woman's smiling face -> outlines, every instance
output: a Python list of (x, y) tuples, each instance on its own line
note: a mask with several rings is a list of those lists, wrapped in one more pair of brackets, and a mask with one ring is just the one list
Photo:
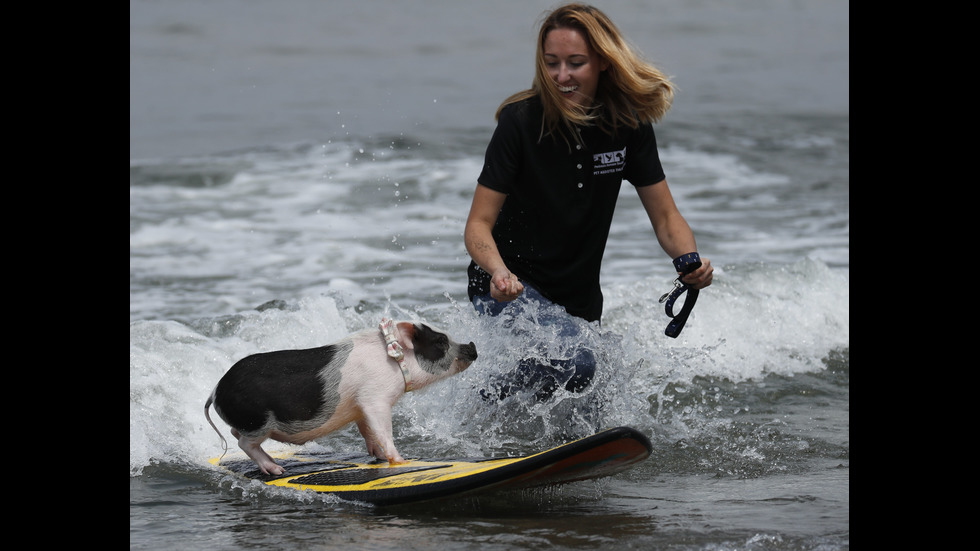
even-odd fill
[(547, 33), (543, 45), (543, 58), (549, 74), (557, 85), (562, 96), (568, 101), (586, 108), (591, 107), (595, 97), (601, 72), (607, 68), (608, 62), (600, 58), (590, 47), (580, 31), (570, 28), (556, 28)]

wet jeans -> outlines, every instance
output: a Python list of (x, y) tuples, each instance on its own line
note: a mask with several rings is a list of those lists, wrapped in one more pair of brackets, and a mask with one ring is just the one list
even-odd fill
[(525, 284), (525, 290), (518, 299), (510, 302), (499, 302), (488, 296), (474, 297), (473, 304), (479, 313), (492, 316), (521, 316), (531, 301), (550, 307), (543, 310), (547, 313), (538, 316), (538, 325), (553, 326), (556, 335), (574, 351), (566, 358), (543, 358), (527, 357), (520, 360), (514, 371), (506, 374), (489, 389), (481, 390), (480, 394), (486, 400), (500, 400), (520, 391), (533, 391), (535, 399), (539, 401), (547, 400), (560, 388), (573, 392), (580, 392), (589, 386), (595, 376), (596, 362), (594, 352), (583, 346), (575, 346), (576, 342), (582, 341), (582, 321), (569, 315), (562, 309), (553, 307), (552, 303), (531, 286)]

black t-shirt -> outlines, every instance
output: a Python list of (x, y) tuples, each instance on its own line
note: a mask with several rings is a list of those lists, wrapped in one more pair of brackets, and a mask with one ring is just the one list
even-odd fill
[[(495, 242), (508, 268), (523, 281), (532, 285), (550, 300), (565, 307), (570, 314), (592, 321), (600, 319), (603, 301), (599, 281), (600, 266), (623, 179), (638, 187), (655, 184), (665, 179), (658, 153), (652, 124), (642, 124), (636, 129), (620, 127), (617, 136), (611, 136), (594, 127), (579, 127), (583, 146), (550, 134), (540, 138), (543, 109), (538, 97), (505, 106), (498, 118), (498, 123), (487, 149), (479, 184), (508, 195), (493, 230)], [(490, 275), (471, 262), (468, 270), (470, 299), (490, 293)]]

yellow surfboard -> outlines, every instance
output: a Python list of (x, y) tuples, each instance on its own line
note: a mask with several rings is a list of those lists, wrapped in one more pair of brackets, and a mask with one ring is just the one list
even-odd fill
[(402, 464), (393, 465), (364, 455), (347, 455), (332, 453), (292, 453), (275, 458), (286, 471), (281, 475), (264, 475), (250, 459), (212, 458), (211, 463), (228, 471), (275, 486), (332, 494), (344, 499), (383, 505), (391, 505), (472, 494), (495, 489), (511, 489), (565, 483), (608, 476), (622, 471), (647, 458), (653, 449), (645, 435), (629, 427), (617, 427), (534, 454), (516, 457), (479, 459), (414, 459)]

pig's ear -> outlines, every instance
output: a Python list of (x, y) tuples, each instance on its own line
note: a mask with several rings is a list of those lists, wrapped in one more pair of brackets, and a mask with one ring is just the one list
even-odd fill
[(400, 322), (396, 324), (398, 331), (398, 341), (402, 346), (404, 348), (410, 350), (414, 349), (414, 340), (416, 328), (411, 322)]

